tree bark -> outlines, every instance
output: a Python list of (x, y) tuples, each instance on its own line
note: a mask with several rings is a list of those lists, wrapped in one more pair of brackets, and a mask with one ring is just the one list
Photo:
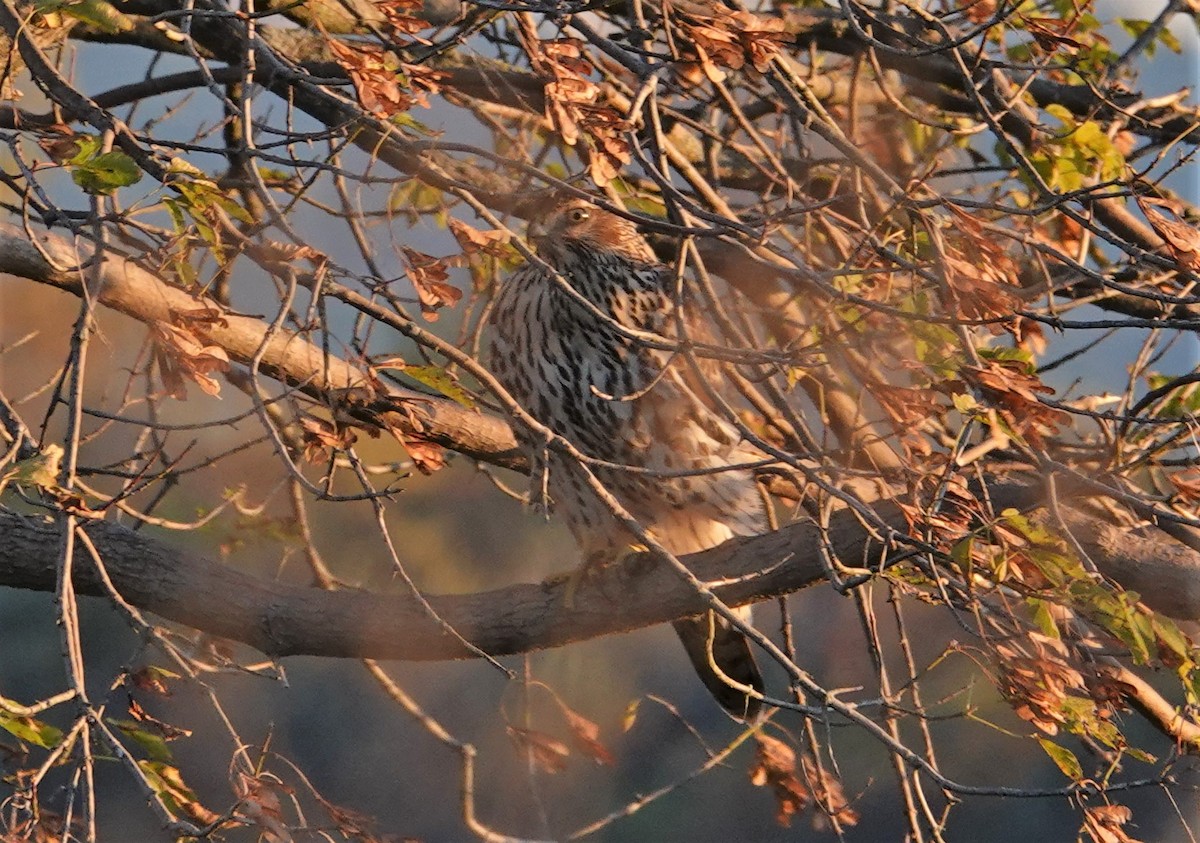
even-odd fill
[[(193, 553), (109, 522), (93, 521), (85, 526), (118, 593), (130, 604), (202, 631), (248, 644), (272, 656), (302, 655), (413, 660), (461, 659), (476, 656), (425, 610), (415, 595), (323, 590), (255, 578)], [(576, 585), (566, 576), (474, 594), (424, 596), (440, 619), (483, 653), (503, 655), (549, 648), (674, 620), (701, 612), (705, 604), (675, 573), (643, 556), (592, 571)], [(822, 541), (838, 559), (855, 559), (879, 568), (896, 549), (878, 541), (853, 512), (834, 513), (825, 537), (814, 523), (796, 523), (766, 535), (734, 541), (682, 559), (703, 580), (724, 582), (715, 591), (729, 606), (745, 605), (826, 581), (819, 554)], [(1100, 571), (1141, 594), (1147, 605), (1179, 618), (1200, 618), (1200, 554), (1157, 532), (1137, 536), (1059, 501), (1059, 510), (1071, 532)], [(54, 590), (62, 527), (42, 517), (0, 511), (0, 585), (44, 591)], [(988, 490), (995, 509), (1037, 507), (1040, 490), (1008, 484)], [(98, 595), (105, 593), (90, 557), (79, 555), (74, 565), (79, 593)], [(906, 530), (904, 517), (893, 503), (876, 504), (877, 516), (899, 536)]]

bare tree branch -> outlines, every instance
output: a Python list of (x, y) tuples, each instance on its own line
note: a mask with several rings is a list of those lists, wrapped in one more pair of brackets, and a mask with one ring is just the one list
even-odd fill
[[(323, 590), (256, 579), (200, 555), (168, 545), (107, 521), (85, 525), (117, 590), (131, 604), (195, 628), (246, 643), (272, 656), (307, 655), (416, 660), (461, 659), (474, 655), (441, 629), (411, 596)], [(425, 595), (440, 617), (479, 649), (495, 656), (544, 649), (686, 617), (702, 610), (706, 604), (669, 569), (635, 557), (594, 572), (577, 586), (566, 577), (467, 595)], [(683, 559), (702, 580), (726, 582), (715, 590), (731, 607), (760, 601), (826, 581), (820, 558), (822, 542), (840, 559), (861, 559), (882, 567), (891, 551), (875, 541), (852, 512), (835, 513), (825, 534), (813, 523), (798, 523), (766, 535), (733, 541)], [(1133, 536), (1081, 511), (1066, 509), (1072, 532), (1101, 570), (1137, 590), (1150, 605), (1180, 617), (1200, 618), (1200, 555), (1162, 535)], [(60, 527), (40, 517), (0, 511), (0, 584), (35, 590), (54, 590)], [(1028, 487), (1004, 486), (990, 493), (997, 508), (1035, 505), (1039, 495)], [(104, 594), (90, 562), (76, 560), (77, 588), (85, 594)], [(906, 526), (898, 507), (880, 504), (879, 516), (896, 531)]]

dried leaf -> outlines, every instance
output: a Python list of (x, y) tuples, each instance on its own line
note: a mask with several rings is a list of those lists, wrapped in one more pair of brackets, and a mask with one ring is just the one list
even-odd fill
[(168, 697), (173, 695), (164, 680), (180, 678), (180, 675), (171, 671), (154, 666), (147, 666), (129, 674), (127, 680), (135, 688), (153, 693), (160, 696)]
[(511, 726), (507, 726), (506, 731), (516, 747), (544, 772), (553, 774), (565, 770), (570, 751), (566, 744), (543, 733)]
[[(422, 30), (430, 28), (430, 24), (418, 16), (423, 10), (423, 3), (419, 0), (375, 0), (373, 6), (383, 13), (394, 35), (414, 35)], [(428, 44), (427, 39), (415, 38), (419, 43)]]
[(350, 46), (326, 35), (325, 39), (335, 59), (347, 73), (353, 82), (360, 104), (372, 114), (385, 118), (408, 110), (417, 101), (403, 90), (398, 73), (401, 63), (392, 53), (374, 45), (359, 43)]
[(783, 827), (789, 827), (793, 817), (803, 812), (811, 801), (813, 794), (798, 776), (799, 770), (795, 753), (788, 745), (775, 738), (760, 733), (755, 736), (757, 747), (755, 762), (749, 771), (750, 782), (755, 786), (769, 785), (774, 791), (777, 802), (776, 821)]
[(787, 38), (783, 20), (777, 17), (760, 16), (744, 10), (734, 11), (713, 2), (705, 10), (708, 14), (689, 13), (681, 17), (681, 27), (690, 39), (701, 70), (713, 82), (724, 81), (725, 75), (716, 65), (736, 70), (742, 69), (748, 58), (752, 67), (759, 72), (765, 71)]
[(1082, 831), (1087, 833), (1095, 843), (1140, 843), (1124, 831), (1123, 826), (1131, 820), (1132, 814), (1129, 808), (1121, 805), (1104, 805), (1085, 808)]
[(1090, 698), (1082, 673), (1066, 661), (1066, 651), (1060, 641), (1032, 632), (1027, 640), (1035, 654), (1029, 655), (1019, 650), (1015, 644), (1001, 644), (996, 646), (995, 651), (999, 673), (998, 689), (1013, 706), (1016, 714), (1050, 736), (1057, 735), (1061, 725), (1068, 721), (1068, 696), (1078, 699), (1085, 696)]
[(575, 745), (582, 753), (591, 758), (598, 764), (609, 766), (615, 766), (615, 760), (609, 751), (599, 740), (600, 730), (598, 725), (568, 707), (559, 700), (560, 707), (566, 719)]
[(221, 819), (220, 815), (204, 807), (199, 801), (194, 792), (184, 781), (178, 769), (161, 761), (141, 760), (137, 762), (152, 789), (156, 792), (163, 803), (172, 814), (189, 818), (201, 826), (211, 825)]
[(428, 322), (437, 321), (439, 308), (446, 306), (454, 306), (462, 297), (462, 291), (447, 283), (448, 273), (445, 261), (403, 246), (402, 250), (408, 269), (408, 276), (416, 291), (424, 317)]
[[(168, 394), (178, 400), (187, 400), (185, 382), (190, 380), (211, 396), (219, 397), (220, 384), (210, 373), (228, 371), (230, 367), (229, 357), (223, 348), (205, 343), (195, 332), (184, 326), (160, 321), (151, 325), (155, 357), (158, 364), (160, 377)], [(172, 317), (178, 322), (187, 323), (187, 314), (173, 313)]]
[(963, 367), (962, 374), (966, 380), (980, 388), (982, 395), (989, 400), (1011, 432), (1026, 439), (1035, 447), (1042, 447), (1042, 434), (1055, 433), (1068, 418), (1066, 413), (1040, 403), (1038, 394), (1052, 394), (1053, 390), (1028, 370), (1028, 364), (1020, 360), (1008, 359), (984, 360), (981, 367)]
[(304, 444), (303, 456), (309, 463), (317, 463), (327, 461), (331, 454), (336, 451), (349, 449), (357, 439), (355, 432), (349, 427), (306, 414), (300, 419), (301, 439)]
[(1070, 49), (1066, 52), (1073, 53), (1078, 50), (1084, 48), (1084, 44), (1066, 34), (1074, 29), (1078, 19), (1064, 20), (1046, 17), (1035, 17), (1017, 16), (1026, 24), (1026, 30), (1043, 50), (1053, 52), (1062, 45)]
[(585, 136), (589, 141), (585, 154), (593, 181), (599, 186), (605, 186), (632, 160), (631, 147), (625, 137), (632, 127), (613, 107), (600, 103), (601, 87), (588, 77), (595, 70), (584, 56), (581, 43), (578, 39), (564, 38), (551, 41), (540, 41), (531, 46), (531, 60), (542, 75), (548, 77), (544, 89), (546, 116), (565, 143), (574, 146)]
[(479, 230), (450, 216), (447, 221), (448, 227), (465, 254), (470, 255), (481, 253), (489, 254), (495, 257), (503, 257), (507, 254), (505, 247), (510, 241), (510, 233), (501, 229), (489, 230)]
[(238, 813), (258, 826), (263, 832), (263, 838), (271, 843), (288, 843), (293, 837), (284, 820), (280, 793), (290, 793), (291, 789), (277, 780), (264, 776), (250, 776), (240, 772), (235, 779), (234, 788), (239, 798)]
[(429, 475), (446, 467), (447, 463), (444, 449), (440, 446), (430, 442), (410, 437), (403, 436), (393, 429), (392, 434), (395, 435), (404, 447), (418, 470), (425, 475)]

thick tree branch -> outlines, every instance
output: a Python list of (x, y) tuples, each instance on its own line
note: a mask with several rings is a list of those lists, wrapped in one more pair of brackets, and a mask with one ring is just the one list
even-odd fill
[[(427, 614), (412, 595), (322, 590), (257, 579), (205, 558), (106, 521), (85, 526), (121, 596), (133, 605), (194, 628), (249, 644), (268, 654), (436, 660), (468, 658), (472, 655)], [(598, 570), (575, 588), (565, 577), (473, 594), (426, 596), (438, 615), (480, 650), (497, 656), (548, 648), (661, 623), (699, 612), (705, 605), (668, 567), (637, 557)], [(701, 579), (726, 583), (715, 590), (730, 605), (742, 605), (795, 591), (825, 580), (819, 552), (823, 541), (835, 557), (884, 564), (889, 550), (876, 541), (853, 512), (835, 513), (825, 537), (813, 523), (797, 523), (763, 536), (737, 540), (683, 559)], [(1136, 536), (1082, 512), (1059, 505), (1070, 530), (1099, 569), (1140, 593), (1148, 604), (1178, 617), (1200, 618), (1200, 555), (1160, 534)], [(0, 584), (34, 590), (53, 591), (61, 526), (39, 517), (0, 511)], [(990, 490), (995, 507), (1036, 507), (1039, 491), (1010, 484)], [(80, 592), (104, 594), (89, 560), (75, 561)], [(876, 507), (880, 519), (897, 531), (906, 527), (898, 507), (885, 503)]]
[[(135, 263), (115, 255), (107, 255), (101, 270), (100, 303), (146, 324), (178, 322), (176, 316), (206, 309), (220, 319), (188, 322), (188, 328), (224, 349), (232, 359), (249, 364), (262, 349), (261, 370), (331, 407), (342, 406), (347, 389), (372, 394), (366, 374), (335, 355), (327, 354), (304, 338), (287, 330), (272, 331), (261, 319), (232, 312), (214, 300), (168, 284)], [(524, 458), (506, 421), (461, 407), (456, 402), (393, 386), (386, 395), (374, 394), (364, 409), (389, 426), (506, 468), (522, 466)], [(92, 257), (86, 250), (77, 251), (59, 237), (43, 235), (35, 246), (20, 228), (0, 222), (0, 271), (52, 286), (80, 296), (83, 292), (83, 272), (76, 268)]]

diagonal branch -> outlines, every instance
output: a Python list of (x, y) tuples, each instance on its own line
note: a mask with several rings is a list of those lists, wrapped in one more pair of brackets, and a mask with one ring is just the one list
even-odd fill
[[(232, 312), (213, 299), (170, 285), (134, 262), (110, 253), (103, 258), (99, 302), (147, 325), (172, 322), (176, 315), (205, 309), (221, 318), (189, 325), (199, 335), (224, 349), (233, 360), (249, 364), (264, 349), (259, 363), (263, 372), (333, 408), (342, 404), (346, 390), (375, 391), (367, 374), (336, 355), (328, 354), (302, 336), (282, 329), (274, 331), (261, 319)], [(506, 421), (465, 408), (452, 401), (393, 386), (386, 395), (378, 395), (364, 410), (388, 426), (496, 465), (513, 468), (523, 466), (523, 456)], [(17, 226), (0, 223), (0, 271), (58, 288), (78, 296), (84, 294), (83, 273), (77, 267), (91, 255), (75, 250), (62, 238), (43, 234), (35, 246)]]

